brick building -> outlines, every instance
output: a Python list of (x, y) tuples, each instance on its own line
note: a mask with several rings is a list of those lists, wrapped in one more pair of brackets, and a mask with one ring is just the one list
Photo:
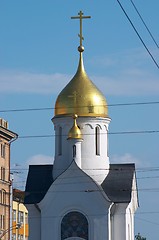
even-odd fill
[(10, 222), (11, 216), (11, 205), (12, 207), (11, 200), (12, 202), (11, 195), (11, 189), (10, 168), (10, 150), (11, 142), (15, 140), (18, 136), (17, 134), (13, 132), (8, 129), (8, 122), (1, 118), (0, 119), (0, 236), (3, 240), (7, 240), (10, 239), (10, 235), (11, 221)]

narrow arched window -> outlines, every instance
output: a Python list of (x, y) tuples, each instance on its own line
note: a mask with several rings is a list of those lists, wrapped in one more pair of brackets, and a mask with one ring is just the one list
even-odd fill
[(58, 138), (58, 155), (62, 155), (62, 127), (59, 127)]
[(73, 158), (77, 157), (76, 156), (76, 145), (73, 145)]
[(1, 144), (1, 157), (4, 158), (5, 158), (6, 150), (5, 146), (6, 148), (5, 144)]
[(73, 212), (70, 212), (64, 216), (61, 222), (61, 240), (70, 239), (74, 239), (78, 238), (82, 240), (88, 240), (88, 222), (85, 216), (81, 213), (76, 211), (71, 211)]
[(3, 167), (1, 167), (1, 180), (5, 181), (5, 168)]
[(100, 128), (97, 126), (95, 129), (95, 149), (96, 155), (100, 155)]
[(1, 202), (2, 204), (6, 204), (6, 191), (2, 189), (1, 194)]

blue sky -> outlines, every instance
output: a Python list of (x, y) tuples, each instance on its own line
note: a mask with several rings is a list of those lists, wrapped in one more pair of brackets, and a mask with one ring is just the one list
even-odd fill
[[(109, 105), (121, 103), (159, 102), (159, 88), (158, 69), (148, 54), (116, 1), (75, 0), (17, 1), (0, 1), (0, 103), (1, 117), (9, 121), (10, 129), (19, 134), (19, 139), (12, 144), (11, 155), (11, 169), (14, 173), (15, 185), (24, 188), (27, 169), (29, 163), (52, 163), (54, 154), (54, 138), (20, 138), (24, 136), (46, 135), (55, 134), (51, 120), (54, 114), (53, 109), (37, 111), (12, 111), (4, 112), (4, 110), (39, 108), (54, 108), (55, 101), (58, 94), (75, 73), (78, 62), (78, 55), (77, 48), (79, 44), (78, 34), (79, 30), (79, 22), (69, 17), (77, 15), (80, 9), (87, 15), (91, 15), (91, 19), (85, 20), (83, 30), (84, 40), (83, 44), (85, 48), (84, 57), (85, 68), (92, 81), (103, 91)], [(110, 162), (135, 162), (139, 192), (139, 200), (140, 206), (135, 218), (135, 233), (139, 232), (148, 239), (155, 239), (158, 234), (159, 222), (159, 208), (158, 204), (159, 194), (159, 152), (158, 147), (159, 133), (146, 134), (125, 134), (109, 135), (109, 150)], [(146, 104), (144, 105), (122, 106), (109, 106), (109, 114), (112, 120), (110, 126), (110, 132), (159, 130), (158, 124), (159, 120), (159, 104)], [(158, 10), (159, 4), (157, 0), (149, 1), (133, 0), (156, 40), (159, 44), (158, 24), (159, 20)], [(121, 2), (143, 40), (159, 65), (159, 50), (152, 40), (135, 11), (130, 1), (121, 0)]]

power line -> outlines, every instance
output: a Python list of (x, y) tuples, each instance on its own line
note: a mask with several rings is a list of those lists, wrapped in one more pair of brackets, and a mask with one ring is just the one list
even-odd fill
[[(66, 190), (68, 189), (63, 190), (65, 189), (53, 190), (49, 190), (49, 193), (69, 193), (67, 192), (74, 193), (91, 193), (100, 192), (104, 192), (104, 189), (99, 189), (87, 188), (83, 187), (86, 189), (77, 190), (77, 189), (72, 190), (74, 189)], [(157, 188), (146, 188), (130, 189), (123, 189), (125, 188), (115, 189), (113, 187), (113, 191), (114, 193), (116, 192), (120, 193), (119, 192), (123, 193), (121, 192), (142, 192), (140, 191), (149, 192), (155, 192), (159, 193), (159, 188), (155, 187)], [(37, 194), (41, 193), (45, 193), (48, 191), (44, 190), (40, 190), (35, 191), (31, 191), (31, 193)], [(64, 183), (56, 184), (58, 183), (54, 184), (53, 182), (53, 185), (61, 185), (63, 186), (67, 184), (70, 185), (74, 184), (75, 185), (79, 183)], [(82, 183), (86, 183), (86, 184), (90, 182), (80, 182)], [(27, 194), (27, 191), (26, 192)], [(107, 192), (106, 193), (107, 195)]]
[[(51, 215), (49, 216), (43, 216), (44, 219), (49, 219), (60, 218), (60, 219), (65, 216), (61, 215), (55, 215), (51, 216)], [(105, 216), (104, 212), (103, 214), (99, 213), (99, 214), (97, 213), (93, 213), (95, 214), (87, 214), (87, 216)], [(157, 225), (159, 225), (159, 223), (152, 222), (147, 220), (136, 217), (137, 219), (151, 223)], [(116, 215), (129, 215), (129, 213), (122, 211), (124, 212), (116, 213)], [(35, 216), (29, 216), (29, 219), (36, 219), (40, 217), (38, 217), (34, 215)], [(134, 215), (134, 216), (139, 215), (141, 214), (136, 212)], [(159, 212), (151, 212), (151, 214), (155, 214), (156, 213), (158, 214)], [(12, 217), (8, 218), (10, 217), (6, 218), (9, 219), (13, 220), (13, 219)], [(147, 214), (147, 212), (142, 212), (142, 214)]]
[[(135, 213), (135, 218), (141, 221), (142, 221), (153, 224), (154, 225), (159, 225), (159, 223), (154, 222), (141, 218), (136, 217), (136, 215), (140, 214), (141, 213)], [(158, 212), (151, 212), (151, 214), (156, 214), (157, 213), (158, 215)], [(141, 214), (147, 214), (147, 212), (142, 212)], [(149, 215), (149, 212), (148, 213)]]
[[(121, 135), (136, 134), (150, 134), (159, 133), (159, 130), (143, 130), (139, 131), (123, 131), (115, 132), (101, 133), (102, 135), (106, 134), (105, 135), (107, 134), (112, 135)], [(48, 134), (44, 135), (28, 135), (20, 136), (17, 138), (21, 139), (25, 139), (38, 138), (51, 138), (57, 136), (54, 134)], [(91, 133), (93, 134), (82, 134), (83, 136), (88, 135), (95, 136), (95, 134)], [(64, 136), (68, 136), (67, 134), (65, 135), (61, 135)]]
[(119, 135), (124, 134), (146, 134), (159, 133), (159, 130), (144, 130), (142, 131), (128, 131), (114, 132), (108, 132), (108, 134), (112, 135), (116, 135), (121, 134)]
[(159, 70), (159, 65), (158, 64), (154, 58), (150, 51), (141, 37), (139, 33), (135, 27), (133, 23), (130, 18), (126, 12), (124, 8), (119, 0), (117, 0), (118, 3), (120, 7), (124, 13), (131, 25), (136, 33), (138, 37), (142, 43), (144, 47), (150, 56), (152, 60)]
[(141, 20), (147, 30), (153, 41), (157, 47), (158, 49), (159, 47), (159, 46), (157, 42), (151, 32), (144, 20), (136, 6), (134, 2), (132, 1), (134, 0), (130, 0), (130, 1), (132, 4), (134, 8)]
[(116, 106), (114, 107), (119, 106), (131, 106), (142, 105), (146, 105), (159, 104), (159, 101), (154, 101), (150, 102), (139, 102), (125, 103), (121, 103), (109, 104), (106, 106), (110, 107), (108, 106), (112, 107)]
[[(53, 107), (46, 107), (42, 108), (28, 108), (16, 109), (12, 109), (0, 110), (0, 113), (18, 112), (36, 111), (40, 111), (55, 110), (55, 108)], [(159, 104), (159, 101), (154, 101), (150, 102), (140, 102), (124, 103), (119, 103), (109, 104), (105, 106), (107, 107), (112, 107), (125, 106), (129, 106), (144, 105), (150, 105)], [(81, 108), (88, 107), (86, 106), (80, 106), (82, 107), (78, 107)], [(99, 104), (98, 106), (100, 106)], [(59, 107), (58, 109), (60, 109)]]
[[(78, 182), (69, 182), (66, 181), (62, 183), (53, 182), (54, 186), (67, 185), (73, 185), (79, 183), (77, 184), (82, 183), (82, 184), (86, 183), (89, 183), (89, 180), (85, 179), (86, 177), (79, 176), (81, 177), (75, 176), (77, 177), (65, 177), (61, 179), (63, 180), (67, 180), (76, 178), (76, 181), (77, 181), (78, 178)], [(159, 187), (155, 187), (157, 188), (139, 188), (135, 190), (131, 190), (133, 191), (144, 191), (148, 192), (151, 191), (155, 191), (159, 192)], [(15, 184), (24, 183), (22, 184), (26, 183), (26, 178), (25, 180), (13, 181), (13, 185)], [(127, 178), (128, 177), (123, 177), (119, 179), (118, 182), (125, 180), (126, 182)], [(114, 183), (114, 182), (113, 178), (112, 180), (107, 180), (107, 183), (112, 184), (110, 183)], [(96, 175), (98, 174), (93, 174), (89, 176), (91, 177), (100, 176), (100, 174)], [(121, 192), (122, 191), (131, 191), (127, 189), (120, 189)], [(146, 179), (144, 177), (142, 178), (138, 178), (137, 176), (137, 181), (142, 179)], [(36, 174), (35, 172), (35, 177), (38, 173), (38, 170)], [(153, 177), (150, 178), (154, 179)], [(115, 190), (118, 191), (119, 191), (119, 190)]]
[[(159, 171), (159, 167), (138, 167), (134, 170), (137, 172), (143, 173), (146, 172), (150, 172)], [(119, 169), (117, 168), (118, 169), (102, 168), (84, 168), (81, 170), (102, 170), (117, 171), (121, 171), (125, 172), (124, 171), (128, 172), (129, 169), (130, 171), (130, 168)], [(6, 170), (10, 171), (9, 170), (14, 173), (14, 171), (16, 171), (15, 173), (19, 174), (20, 173), (22, 172), (18, 172), (19, 170), (22, 171), (28, 170), (28, 168), (9, 168), (11, 169), (6, 168), (5, 170)], [(138, 179), (147, 178), (152, 178), (148, 176), (149, 177), (141, 177)], [(38, 169), (37, 171), (36, 169), (36, 172), (43, 171), (43, 168), (42, 170)], [(58, 169), (60, 170), (64, 170), (66, 169), (60, 168)], [(157, 178), (159, 177), (159, 176), (154, 176)], [(45, 164), (48, 165), (50, 164)], [(124, 164), (123, 162), (122, 164)]]
[[(151, 179), (155, 179), (157, 178), (158, 180), (159, 176), (152, 176), (150, 177), (136, 177), (137, 182), (138, 181), (140, 180)], [(26, 178), (23, 177), (23, 179), (18, 181), (14, 181), (13, 179), (13, 185), (16, 184), (22, 183), (20, 184), (26, 184)], [(75, 184), (74, 182), (69, 183), (65, 182), (64, 184), (63, 182), (62, 185)], [(83, 181), (78, 181), (78, 183), (87, 183), (90, 181), (85, 181), (81, 180)], [(122, 179), (121, 177), (119, 181), (122, 181), (127, 179), (123, 177)], [(110, 183), (114, 181), (115, 180), (109, 180), (106, 182), (110, 182)], [(61, 183), (54, 183), (54, 185), (60, 185)], [(98, 176), (99, 176), (99, 174), (97, 175), (91, 175), (91, 177)], [(65, 179), (69, 179), (67, 178), (62, 178)], [(146, 190), (145, 188), (144, 190)]]
[(44, 107), (46, 108), (30, 108), (16, 109), (1, 110), (0, 111), (2, 113), (14, 112), (18, 112), (33, 111), (37, 111), (52, 110), (56, 108), (48, 107)]

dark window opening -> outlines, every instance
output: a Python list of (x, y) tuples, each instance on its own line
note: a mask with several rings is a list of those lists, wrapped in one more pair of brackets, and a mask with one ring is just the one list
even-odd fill
[(76, 147), (77, 146), (73, 145), (73, 158), (76, 157)]
[(68, 238), (74, 237), (78, 237), (85, 240), (88, 240), (88, 222), (86, 218), (82, 213), (75, 211), (74, 211), (65, 215), (62, 220), (61, 225), (61, 240), (64, 240)]
[(100, 131), (99, 127), (96, 127), (95, 130), (95, 147), (96, 155), (100, 155)]
[(62, 127), (59, 127), (58, 140), (58, 155), (62, 155)]

